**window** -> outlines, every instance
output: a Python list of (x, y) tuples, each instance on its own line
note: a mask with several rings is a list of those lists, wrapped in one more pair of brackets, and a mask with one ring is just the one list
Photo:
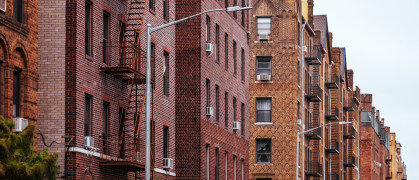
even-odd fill
[(272, 99), (270, 98), (257, 98), (256, 101), (257, 111), (256, 116), (256, 122), (272, 122), (271, 119), (271, 107)]
[(245, 134), (245, 107), (244, 103), (241, 103), (241, 134), (244, 138)]
[(237, 106), (236, 108), (237, 104), (237, 101), (236, 97), (233, 97), (233, 121), (237, 121), (237, 112), (236, 114)]
[(298, 21), (297, 32), (297, 41), (298, 45), (300, 45), (301, 37), (300, 30), (301, 26), (299, 22)]
[(155, 10), (155, 0), (149, 0), (149, 10), (150, 10), (154, 12)]
[(92, 96), (88, 94), (85, 94), (85, 112), (84, 129), (84, 136), (91, 136), (91, 127), (92, 121), (91, 123), (92, 115)]
[(125, 47), (123, 45), (124, 38), (126, 26), (126, 24), (121, 21), (120, 22), (119, 42), (120, 44), (119, 55), (119, 62), (121, 65), (124, 64), (125, 54)]
[(241, 50), (241, 80), (244, 81), (245, 81), (245, 52), (243, 48)]
[(210, 162), (210, 154), (209, 150), (210, 146), (209, 144), (206, 144), (206, 174), (207, 180), (210, 180), (210, 168), (209, 170)]
[(244, 177), (244, 159), (241, 159), (241, 180), (242, 180), (246, 179)]
[(20, 88), (21, 84), (21, 71), (19, 70), (15, 70), (13, 74), (13, 117), (21, 117), (21, 92)]
[(163, 19), (167, 21), (169, 21), (169, 0), (163, 0)]
[(14, 0), (13, 3), (13, 19), (18, 22), (23, 23), (24, 23), (24, 5), (23, 0)]
[(169, 156), (169, 127), (165, 126), (163, 126), (163, 158), (168, 158)]
[(215, 148), (215, 179), (218, 180), (219, 178), (219, 149), (217, 148)]
[(169, 72), (170, 68), (169, 63), (169, 53), (165, 51), (164, 52), (164, 66), (163, 71), (164, 69), (163, 76), (163, 92), (165, 96), (169, 96)]
[(208, 79), (206, 79), (206, 107), (211, 107), (210, 104), (210, 80)]
[(270, 163), (271, 161), (271, 139), (256, 139), (256, 159), (257, 163)]
[(297, 64), (297, 79), (299, 87), (300, 85), (300, 81), (301, 71), (300, 67), (301, 69), (300, 65), (300, 61), (298, 61)]
[(121, 107), (119, 107), (119, 116), (118, 114), (119, 120), (118, 138), (118, 142), (120, 151), (118, 157), (121, 158), (125, 158), (125, 153), (124, 151), (125, 143), (124, 139), (120, 139), (123, 137), (124, 133), (125, 115), (125, 109)]
[[(241, 13), (241, 17), (242, 17), (241, 21), (241, 25), (244, 27), (245, 26), (245, 22), (246, 16), (245, 18), (246, 11), (242, 10)], [(246, 7), (245, 2), (245, 0), (242, 0), (242, 7)]]
[(236, 180), (237, 176), (237, 159), (236, 155), (233, 155), (233, 180)]
[(225, 128), (228, 129), (228, 93), (226, 90), (225, 95)]
[(206, 16), (206, 27), (205, 25), (206, 31), (206, 42), (209, 43), (210, 41), (210, 21), (211, 21), (209, 16)]
[(297, 105), (297, 119), (300, 119), (300, 103), (298, 100)]
[[(234, 11), (233, 14), (233, 16), (236, 20), (237, 18), (237, 11)], [(237, 0), (233, 0), (233, 6), (237, 6)]]
[(229, 5), (228, 1), (229, 0), (225, 0), (225, 8), (228, 8), (228, 3)]
[(217, 84), (215, 90), (216, 94), (215, 101), (216, 105), (215, 109), (216, 117), (216, 122), (219, 122), (219, 87)]
[(215, 31), (216, 35), (215, 33), (215, 44), (216, 48), (215, 46), (216, 50), (216, 62), (219, 63), (220, 61), (220, 47), (219, 49), (220, 43), (220, 37), (219, 26), (220, 25), (216, 24)]
[(85, 6), (85, 54), (89, 56), (92, 56), (92, 42), (91, 44), (92, 38), (92, 17), (91, 19), (92, 13), (92, 4), (90, 1), (86, 1)]
[(110, 14), (104, 11), (103, 16), (103, 63), (108, 64), (109, 62), (109, 52), (108, 48), (109, 36), (109, 32)]
[(225, 180), (228, 180), (228, 153), (229, 152), (225, 151)]
[(110, 124), (109, 126), (109, 118), (110, 106), (109, 102), (104, 101), (103, 104), (103, 133), (102, 131), (103, 139), (103, 153), (108, 155), (109, 151), (108, 136)]
[(271, 17), (258, 17), (257, 20), (257, 31), (260, 38), (261, 33), (262, 34), (270, 35), (271, 33)]
[(234, 64), (233, 64), (234, 66), (233, 71), (234, 69), (234, 74), (237, 75), (237, 42), (235, 41), (233, 41), (233, 60)]
[(228, 52), (229, 54), (228, 49), (228, 35), (229, 34), (225, 33), (225, 69), (228, 70)]
[(257, 57), (257, 75), (264, 74), (272, 74), (271, 63), (272, 63), (271, 61), (271, 57)]

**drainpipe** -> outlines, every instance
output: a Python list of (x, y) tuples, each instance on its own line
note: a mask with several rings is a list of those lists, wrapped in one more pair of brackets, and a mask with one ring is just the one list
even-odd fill
[[(304, 42), (305, 36), (304, 38), (305, 31), (304, 31), (307, 24), (307, 22), (306, 22), (302, 25), (302, 29), (301, 34), (302, 32), (301, 39), (302, 37), (301, 44), (301, 65), (302, 71), (301, 69), (302, 77), (302, 82), (301, 86), (302, 90), (302, 122), (303, 128), (305, 125), (305, 96), (304, 98), (305, 92), (305, 76), (304, 72), (305, 67), (304, 58)], [(303, 149), (302, 154), (302, 172), (304, 171), (305, 159), (305, 136), (303, 136), (302, 141), (302, 145)], [(304, 180), (304, 174), (302, 177), (302, 180)], [(298, 169), (298, 165), (297, 163), (297, 167)], [(298, 147), (296, 148), (301, 148), (299, 147)], [(301, 164), (301, 162), (298, 163)], [(303, 130), (304, 132), (304, 129)], [(298, 158), (298, 155), (297, 156)], [(298, 175), (297, 176), (298, 178)]]
[[(323, 157), (322, 157), (323, 175), (324, 179), (326, 179), (325, 168), (325, 135), (325, 129), (326, 129), (323, 125), (322, 132), (322, 145), (323, 143), (322, 149)], [(325, 69), (326, 67), (322, 57), (323, 74), (322, 79), (322, 89), (325, 90), (324, 83), (325, 85)], [(323, 106), (322, 110), (323, 114), (321, 118), (323, 118), (323, 124), (321, 125), (325, 124), (325, 105), (325, 99), (324, 97), (325, 91), (323, 91), (323, 101), (322, 106)]]

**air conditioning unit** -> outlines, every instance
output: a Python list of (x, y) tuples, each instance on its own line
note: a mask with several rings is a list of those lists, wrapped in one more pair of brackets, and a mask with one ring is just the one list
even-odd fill
[(163, 158), (163, 168), (166, 169), (173, 169), (174, 164), (174, 160), (171, 158)]
[(264, 41), (268, 40), (269, 35), (267, 34), (259, 34), (259, 39), (260, 41)]
[(0, 9), (1, 11), (6, 12), (6, 6), (7, 0), (0, 0)]
[(139, 152), (135, 152), (135, 155), (134, 160), (140, 162), (141, 161), (140, 157), (141, 159), (141, 153)]
[(257, 80), (260, 81), (270, 81), (271, 79), (271, 74), (260, 74), (258, 75), (257, 76)]
[(23, 118), (17, 117), (19, 118), (13, 118), (14, 123), (14, 127), (12, 131), (15, 132), (22, 132), (24, 128), (25, 129), (28, 125), (28, 120)]
[(213, 116), (213, 107), (207, 107), (206, 110), (206, 115), (209, 116)]
[(84, 146), (89, 147), (94, 147), (94, 138), (91, 136), (85, 136), (84, 139)]
[(303, 46), (302, 49), (303, 47), (303, 52), (307, 52), (308, 51), (307, 46)]
[(213, 51), (213, 45), (210, 43), (206, 43), (206, 52), (212, 53)]
[(233, 126), (233, 130), (240, 130), (240, 122), (238, 121), (234, 121)]

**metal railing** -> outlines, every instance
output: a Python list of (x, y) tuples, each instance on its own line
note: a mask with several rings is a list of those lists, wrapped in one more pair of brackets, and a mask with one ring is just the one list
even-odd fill
[[(305, 136), (309, 138), (310, 139), (314, 139), (318, 140), (321, 139), (322, 135), (321, 136), (322, 132), (322, 128), (317, 128), (319, 129), (316, 129), (312, 131), (306, 133)], [(304, 128), (309, 129), (315, 128), (320, 126), (320, 124), (318, 123), (314, 123), (306, 122), (306, 127)]]
[(313, 46), (311, 47), (307, 47), (307, 51), (305, 55), (305, 58), (309, 65), (321, 65), (322, 54), (320, 49), (319, 46)]
[(326, 119), (331, 120), (339, 120), (339, 110), (335, 105), (331, 110), (326, 116)]
[[(328, 174), (328, 177), (324, 179), (330, 180), (341, 180), (339, 178), (339, 174)], [(330, 176), (330, 179), (329, 178)]]
[(312, 102), (317, 102), (322, 101), (323, 90), (318, 85), (314, 85), (313, 87), (312, 85), (308, 94), (306, 96), (307, 99)]
[(346, 156), (344, 163), (344, 166), (347, 167), (355, 167), (355, 156), (353, 155), (348, 155), (350, 156)]
[(350, 139), (354, 139), (355, 137), (355, 128), (351, 125), (350, 124), (348, 128), (344, 128), (344, 138)]
[(336, 75), (332, 76), (332, 77), (330, 81), (326, 81), (325, 84), (326, 87), (330, 89), (335, 89), (339, 88), (339, 80), (340, 80), (338, 76)]
[(306, 161), (305, 174), (309, 176), (314, 176), (318, 177), (321, 176), (323, 171), (322, 170), (322, 164), (318, 163), (320, 162)]
[(334, 140), (332, 141), (327, 142), (326, 147), (326, 152), (329, 153), (339, 153), (339, 142)]

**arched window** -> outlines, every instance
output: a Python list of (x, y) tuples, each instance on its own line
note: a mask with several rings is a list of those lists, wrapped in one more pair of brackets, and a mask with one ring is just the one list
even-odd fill
[(24, 73), (23, 73), (26, 69), (26, 64), (27, 62), (25, 54), (23, 49), (22, 48), (18, 48), (14, 51), (13, 56), (13, 63), (14, 67), (13, 74), (13, 84), (12, 89), (13, 87), (13, 93), (12, 97), (13, 105), (12, 113), (13, 117), (23, 117), (22, 108), (23, 110), (23, 106), (24, 82)]

